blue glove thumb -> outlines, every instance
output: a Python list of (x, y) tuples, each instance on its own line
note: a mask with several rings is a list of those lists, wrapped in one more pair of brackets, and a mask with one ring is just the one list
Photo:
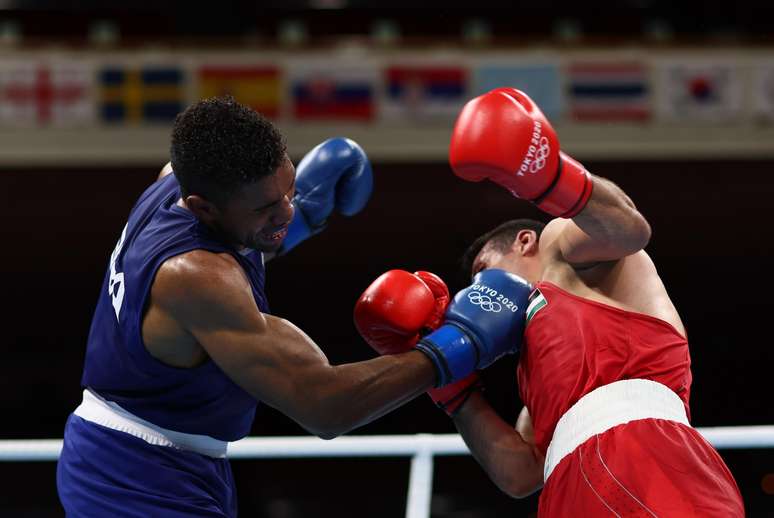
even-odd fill
[(343, 140), (349, 146), (342, 146), (339, 155), (343, 162), (351, 162), (352, 166), (343, 174), (336, 187), (336, 206), (342, 215), (351, 216), (361, 211), (369, 200), (373, 187), (373, 175), (371, 165), (363, 149), (355, 142), (349, 139), (333, 139), (337, 144)]

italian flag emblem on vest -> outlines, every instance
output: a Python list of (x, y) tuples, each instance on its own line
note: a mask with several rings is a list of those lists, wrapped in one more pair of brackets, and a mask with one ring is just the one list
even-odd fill
[(528, 301), (528, 305), (526, 313), (526, 324), (528, 325), (531, 320), (537, 312), (548, 304), (548, 303), (543, 294), (536, 288), (529, 297)]

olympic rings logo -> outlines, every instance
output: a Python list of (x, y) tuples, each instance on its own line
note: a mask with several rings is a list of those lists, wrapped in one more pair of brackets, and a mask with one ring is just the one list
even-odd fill
[(536, 173), (540, 170), (544, 168), (551, 149), (549, 142), (546, 136), (543, 136), (539, 142), (539, 147), (535, 153), (535, 157), (529, 167), (529, 171), (532, 173)]
[(468, 293), (467, 296), (470, 302), (474, 305), (480, 306), (483, 311), (488, 312), (500, 312), (502, 309), (502, 305), (498, 302), (494, 301), (488, 296), (475, 291)]

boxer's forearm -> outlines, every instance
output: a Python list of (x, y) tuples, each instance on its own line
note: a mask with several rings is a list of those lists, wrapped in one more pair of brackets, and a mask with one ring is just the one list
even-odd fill
[(583, 210), (564, 225), (559, 236), (558, 243), (564, 260), (572, 264), (582, 264), (621, 259), (642, 249), (647, 245), (651, 233), (649, 224), (636, 208), (630, 198), (618, 187), (608, 180), (594, 176), (592, 180), (593, 184), (593, 192), (589, 201)]
[(425, 355), (415, 350), (404, 354), (382, 356), (368, 361), (332, 366), (327, 373), (320, 373), (327, 379), (311, 383), (316, 393), (311, 396), (309, 407), (318, 415), (314, 418), (320, 428), (314, 432), (324, 438), (332, 438), (368, 423), (399, 407), (423, 393), (434, 385), (436, 374), (432, 364)]
[(520, 434), (497, 415), (481, 394), (473, 393), (454, 419), (454, 423), (473, 455), (495, 484), (508, 495), (518, 498), (525, 497), (540, 488), (542, 484), (542, 460), (536, 455), (532, 446), (523, 440)]
[(622, 250), (622, 256), (635, 252), (645, 247), (650, 237), (650, 226), (626, 193), (611, 181), (597, 176), (592, 177), (593, 189), (592, 194), (587, 205), (578, 215), (573, 218), (573, 222), (598, 244), (602, 244)]

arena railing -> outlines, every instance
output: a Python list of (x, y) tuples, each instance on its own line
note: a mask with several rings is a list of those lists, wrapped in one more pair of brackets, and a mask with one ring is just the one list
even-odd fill
[[(460, 436), (455, 434), (418, 434), (414, 435), (346, 436), (330, 441), (326, 441), (313, 437), (250, 437), (229, 444), (228, 457), (234, 459), (336, 457), (412, 457), (405, 518), (429, 518), (432, 493), (433, 471), (433, 458), (437, 456), (468, 455), (469, 451)], [(717, 449), (741, 449), (774, 448), (774, 425), (723, 427), (696, 428)], [(41, 440), (0, 440), (0, 462), (56, 461), (62, 448), (62, 439), (45, 439)]]

